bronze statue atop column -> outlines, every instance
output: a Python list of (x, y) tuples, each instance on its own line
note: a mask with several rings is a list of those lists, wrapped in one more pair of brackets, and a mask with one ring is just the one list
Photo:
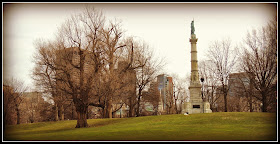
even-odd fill
[(191, 23), (191, 34), (194, 34), (195, 30), (194, 25), (194, 19)]

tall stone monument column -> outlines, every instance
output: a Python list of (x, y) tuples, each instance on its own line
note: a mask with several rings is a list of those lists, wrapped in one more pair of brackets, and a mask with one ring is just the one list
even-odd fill
[(190, 94), (190, 98), (189, 102), (184, 103), (182, 113), (186, 113), (186, 112), (190, 114), (195, 113), (210, 113), (213, 111), (210, 109), (210, 105), (209, 102), (203, 102), (201, 92), (201, 85), (199, 79), (198, 67), (197, 52), (197, 46), (196, 48), (197, 40), (198, 40), (194, 32), (195, 30), (194, 25), (194, 21), (192, 21), (191, 26), (191, 37), (189, 40), (189, 41), (191, 44), (191, 79), (189, 89)]

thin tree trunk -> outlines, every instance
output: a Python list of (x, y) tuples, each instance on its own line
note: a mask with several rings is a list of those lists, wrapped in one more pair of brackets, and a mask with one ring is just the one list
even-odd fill
[(177, 100), (175, 98), (175, 110), (176, 114), (179, 114), (177, 107)]
[(249, 94), (249, 104), (250, 112), (253, 112), (252, 97), (252, 94)]
[(30, 122), (33, 123), (34, 121), (34, 112), (32, 110)]
[(60, 120), (64, 120), (64, 110), (63, 105), (61, 105), (60, 110)]
[(88, 108), (87, 111), (87, 119), (90, 119), (90, 113)]
[(18, 107), (18, 105), (16, 105), (17, 119), (17, 124), (20, 124), (20, 111)]
[(252, 90), (253, 88), (252, 81), (250, 78), (249, 91), (250, 92), (246, 94), (249, 94), (249, 100), (250, 112), (253, 112), (253, 106), (252, 93), (253, 95)]
[(55, 121), (59, 121), (58, 112), (58, 107), (56, 103), (55, 105)]
[(227, 89), (226, 91), (224, 84), (223, 87), (223, 91), (224, 97), (225, 111), (223, 112), (227, 112), (228, 111), (227, 104)]
[(139, 89), (138, 97), (137, 106), (136, 116), (139, 117), (140, 115), (140, 107), (141, 95), (141, 91), (143, 91)]
[(72, 101), (72, 120), (74, 120), (74, 105)]
[(225, 108), (225, 112), (229, 111), (227, 109), (227, 96), (228, 95), (224, 94), (224, 98)]
[(103, 109), (102, 107), (102, 114), (103, 112), (102, 118), (106, 118), (106, 107), (107, 107), (106, 105)]

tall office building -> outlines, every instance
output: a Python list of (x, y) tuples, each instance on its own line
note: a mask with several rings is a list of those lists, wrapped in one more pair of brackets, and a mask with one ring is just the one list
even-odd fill
[(159, 111), (166, 111), (167, 107), (167, 103), (171, 101), (172, 103), (173, 101), (173, 84), (172, 77), (170, 77), (164, 74), (162, 74), (157, 76), (158, 89), (160, 92), (160, 98), (159, 107)]

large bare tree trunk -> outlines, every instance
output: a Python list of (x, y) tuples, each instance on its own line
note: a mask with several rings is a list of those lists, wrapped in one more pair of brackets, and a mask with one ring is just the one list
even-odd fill
[(77, 123), (76, 128), (78, 128), (89, 127), (87, 121), (87, 108), (89, 107), (80, 105), (79, 107), (76, 107), (77, 117)]
[(111, 98), (107, 101), (107, 105), (105, 109), (105, 118), (112, 118), (112, 98)]
[(261, 95), (262, 93), (262, 112), (267, 112), (267, 104), (266, 97), (267, 99), (266, 93), (262, 92)]
[(134, 117), (134, 105), (132, 101), (132, 97), (129, 98), (130, 103), (129, 108), (129, 117)]

